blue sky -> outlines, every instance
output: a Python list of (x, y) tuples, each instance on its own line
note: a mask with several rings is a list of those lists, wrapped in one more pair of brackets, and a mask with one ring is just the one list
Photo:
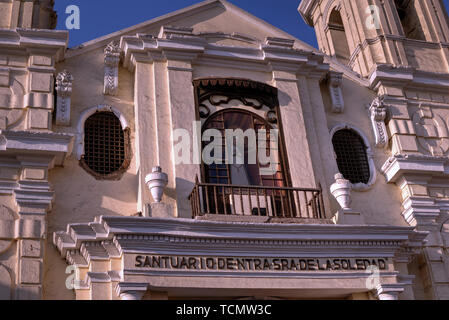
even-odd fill
[[(81, 18), (80, 30), (70, 30), (70, 48), (82, 43), (125, 28), (200, 2), (199, 0), (89, 0), (55, 0), (55, 8), (58, 13), (58, 29), (65, 30), (65, 21), (68, 15), (64, 13), (68, 5), (76, 5), (80, 8)], [(297, 10), (300, 0), (227, 0), (230, 2), (277, 27), (310, 44), (317, 48), (317, 44), (313, 28), (304, 23)], [(447, 9), (449, 7), (449, 0), (444, 0)]]

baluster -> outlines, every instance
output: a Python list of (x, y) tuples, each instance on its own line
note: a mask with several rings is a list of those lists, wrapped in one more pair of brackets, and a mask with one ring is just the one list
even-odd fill
[(205, 191), (206, 205), (206, 209), (207, 209), (206, 213), (209, 214), (210, 212), (209, 198), (209, 194), (208, 190), (209, 192), (208, 186), (205, 186)]
[(240, 202), (241, 211), (244, 216), (243, 198), (242, 191), (242, 188), (239, 188)]
[(259, 195), (259, 190), (260, 189), (256, 188), (256, 196), (258, 211), (258, 216), (261, 216), (260, 202)]
[(283, 192), (284, 191), (280, 190), (281, 199), (281, 203), (282, 217), (286, 217), (285, 212), (284, 203), (284, 199)]
[(193, 188), (192, 194), (191, 192), (190, 199), (189, 197), (191, 207), (192, 215), (192, 219), (194, 219), (196, 215), (195, 213), (193, 200), (194, 190)]
[[(250, 188), (246, 189), (248, 190), (249, 204), (249, 211), (250, 209), (249, 215), (252, 215), (252, 203), (251, 194), (251, 190)], [(243, 214), (245, 215), (246, 213), (244, 212)]]
[(286, 190), (288, 203), (289, 205), (290, 213), (290, 217), (294, 217), (294, 212), (292, 206), (290, 194), (291, 190)]
[(274, 189), (270, 190), (272, 191), (272, 194), (275, 212), (275, 217), (278, 217), (277, 207), (276, 200), (276, 194)]
[(214, 190), (214, 194), (215, 210), (215, 214), (219, 215), (217, 214), (219, 214), (218, 208), (217, 193), (216, 187), (217, 189), (216, 185), (213, 186)]
[(269, 210), (271, 207), (271, 203), (268, 203), (267, 190), (266, 188), (262, 189), (264, 190), (264, 194), (265, 202), (267, 213), (267, 217), (271, 216), (270, 215), (270, 210)]
[[(300, 218), (302, 218), (302, 208), (301, 206), (299, 193), (296, 189), (294, 192), (294, 194), (297, 210), (297, 216)], [(296, 194), (296, 198), (295, 196)]]
[(236, 214), (236, 205), (234, 193), (235, 192), (234, 187), (231, 187), (230, 191), (231, 189), (232, 202), (233, 204), (231, 210), (232, 211), (234, 211), (230, 213), (234, 215)]
[(322, 219), (326, 218), (325, 217), (325, 210), (324, 205), (323, 194), (321, 184), (319, 184), (320, 194), (319, 198), (320, 204), (320, 214), (319, 218)]
[(304, 191), (305, 203), (307, 215), (307, 218), (310, 218), (310, 212), (308, 200), (307, 193), (307, 191)]
[(224, 214), (227, 215), (228, 215), (227, 211), (226, 198), (226, 189), (223, 185), (222, 190), (222, 195), (224, 210)]
[(201, 214), (201, 208), (199, 207), (198, 190), (199, 187), (197, 186), (196, 185), (194, 195), (195, 209), (197, 213), (198, 216), (202, 215)]

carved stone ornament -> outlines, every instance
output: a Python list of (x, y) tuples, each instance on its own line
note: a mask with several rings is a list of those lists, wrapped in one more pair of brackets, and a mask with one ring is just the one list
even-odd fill
[(153, 198), (156, 203), (160, 203), (162, 201), (162, 197), (165, 189), (168, 183), (168, 176), (167, 174), (162, 172), (162, 168), (160, 167), (154, 167), (151, 174), (147, 175), (145, 181), (151, 193)]
[(341, 86), (343, 77), (343, 74), (338, 72), (332, 71), (330, 71), (328, 75), (328, 85), (332, 103), (332, 112), (335, 113), (343, 113), (344, 111), (344, 106), (345, 108), (343, 97)]
[(335, 198), (343, 210), (350, 210), (351, 202), (352, 204), (351, 193), (352, 185), (350, 181), (345, 179), (343, 175), (339, 173), (335, 175), (335, 179), (336, 181), (330, 188), (331, 193)]
[(389, 139), (387, 130), (385, 122), (387, 115), (387, 110), (382, 100), (378, 96), (372, 103), (369, 109), (371, 121), (375, 137), (376, 144), (375, 144), (377, 148), (385, 148), (388, 144)]
[(71, 99), (73, 79), (74, 79), (70, 72), (64, 70), (57, 75), (56, 80), (57, 103), (56, 110), (56, 124), (62, 126), (69, 126), (70, 124)]
[(118, 70), (120, 59), (121, 53), (121, 49), (118, 42), (114, 41), (107, 45), (104, 51), (105, 56), (104, 59), (105, 66), (104, 85), (104, 95), (116, 95), (118, 90)]
[(208, 101), (211, 105), (216, 106), (224, 104), (228, 104), (231, 100), (238, 100), (246, 106), (252, 107), (258, 110), (265, 106), (272, 110), (274, 110), (279, 104), (277, 98), (277, 89), (268, 85), (245, 79), (229, 78), (212, 78), (208, 79), (202, 79), (193, 81), (195, 87), (198, 91), (198, 100), (200, 104)]

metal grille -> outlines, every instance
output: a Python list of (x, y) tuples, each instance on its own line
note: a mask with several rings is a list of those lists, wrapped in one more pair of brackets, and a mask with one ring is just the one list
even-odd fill
[(333, 144), (335, 152), (337, 156), (337, 163), (340, 171), (347, 180), (351, 181), (351, 183), (368, 183), (370, 178), (370, 172), (365, 143), (361, 137), (357, 133), (352, 130), (346, 130), (341, 130), (335, 133), (333, 139)]
[(85, 123), (85, 151), (84, 160), (87, 166), (96, 173), (103, 175), (108, 175), (117, 171), (122, 167), (125, 161), (125, 140), (124, 133), (119, 120), (112, 112), (98, 112), (87, 119)]
[[(222, 163), (225, 163), (225, 159), (226, 129), (235, 129), (235, 125), (234, 121), (238, 119), (238, 129), (245, 131), (249, 129), (255, 130), (257, 139), (259, 138), (259, 130), (267, 130), (266, 143), (266, 154), (270, 156), (270, 152), (277, 152), (278, 154), (276, 158), (280, 158), (280, 150), (270, 150), (270, 140), (271, 142), (270, 132), (271, 126), (263, 120), (252, 113), (241, 110), (231, 109), (216, 114), (210, 117), (206, 125), (204, 126), (203, 131), (209, 129), (214, 129), (219, 130), (222, 134)], [(258, 163), (253, 165), (247, 163), (247, 155), (245, 155), (245, 164), (257, 173), (257, 177), (253, 176), (250, 181), (252, 185), (258, 185), (278, 187), (284, 187), (284, 175), (281, 163), (277, 163), (277, 172), (272, 175), (262, 175), (259, 170), (263, 167)], [(226, 164), (213, 164), (209, 165), (205, 165), (206, 172), (206, 180), (208, 183), (227, 184), (236, 184), (231, 180), (230, 166)], [(252, 147), (245, 143), (246, 152), (248, 152), (248, 148)], [(211, 142), (205, 142), (202, 149), (210, 143)]]

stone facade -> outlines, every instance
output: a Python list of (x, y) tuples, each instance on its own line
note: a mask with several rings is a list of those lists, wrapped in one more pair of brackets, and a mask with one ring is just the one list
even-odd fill
[[(412, 8), (399, 6), (395, 0), (369, 2), (364, 0), (302, 0), (298, 12), (316, 31), (321, 52), (223, 0), (210, 0), (67, 50), (68, 33), (54, 30), (52, 1), (13, 1), (0, 3), (0, 96), (0, 299), (89, 299), (126, 300), (216, 297), (230, 299), (275, 297), (279, 298), (400, 299), (449, 299), (448, 216), (449, 93), (449, 23), (441, 1), (414, 0)], [(233, 109), (280, 130), (284, 186), (277, 191), (246, 191), (224, 193), (227, 214), (210, 214), (211, 196), (204, 165), (176, 161), (178, 151), (174, 131), (180, 129), (195, 138), (195, 122), (205, 127), (212, 117)], [(119, 174), (96, 177), (90, 167), (91, 142), (86, 127), (93, 114), (111, 113), (129, 143)], [(364, 183), (348, 181), (340, 172), (332, 140), (341, 129), (356, 132), (365, 148), (368, 179)], [(188, 159), (196, 159), (200, 146), (192, 138)], [(245, 195), (253, 214), (244, 216)], [(407, 20), (396, 8), (408, 12)]]

